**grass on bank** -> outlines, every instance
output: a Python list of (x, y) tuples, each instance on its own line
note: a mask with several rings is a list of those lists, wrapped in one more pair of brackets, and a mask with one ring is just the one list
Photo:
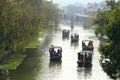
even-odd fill
[(15, 70), (21, 63), (26, 56), (27, 55), (19, 54), (15, 54), (17, 55), (13, 55), (9, 57), (9, 58), (4, 61), (4, 63), (0, 64), (0, 69), (3, 70)]
[[(9, 58), (4, 61), (4, 63), (1, 63), (0, 66), (0, 70), (15, 70), (22, 62), (27, 55), (26, 54), (22, 55), (24, 54), (16, 54), (9, 57)], [(24, 48), (36, 48), (39, 43), (40, 45), (40, 41), (38, 39), (33, 41)], [(43, 32), (42, 34), (41, 32), (38, 36), (39, 38), (43, 38), (44, 36)]]

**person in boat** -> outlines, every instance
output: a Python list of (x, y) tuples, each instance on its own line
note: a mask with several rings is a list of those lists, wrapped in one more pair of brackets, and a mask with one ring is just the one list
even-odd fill
[(78, 61), (81, 57), (81, 53), (79, 51), (78, 56)]
[(55, 51), (54, 50), (54, 46), (52, 44), (50, 48), (49, 47), (50, 56), (54, 55)]
[(71, 40), (74, 40), (74, 36), (72, 34), (71, 36)]
[(73, 38), (73, 35), (71, 35), (71, 38)]
[(74, 37), (77, 38), (80, 36), (77, 34), (75, 34)]
[(79, 53), (78, 54), (78, 62), (82, 62), (83, 60), (83, 54)]
[(88, 44), (88, 48), (92, 48), (92, 47), (91, 43), (89, 46)]
[(66, 32), (66, 30), (62, 30), (64, 31), (61, 33), (65, 34)]
[(88, 56), (86, 52), (85, 55), (85, 63), (88, 59)]
[(92, 51), (92, 47), (93, 48), (92, 44), (89, 44), (88, 47), (88, 49)]
[(92, 57), (92, 53), (89, 53), (88, 58), (91, 63)]
[(50, 48), (49, 47), (49, 52), (54, 52), (54, 46), (52, 44)]
[(56, 51), (54, 51), (53, 55), (58, 56), (58, 55)]
[(85, 42), (82, 43), (83, 47), (82, 45), (83, 49), (84, 50), (85, 50), (87, 46), (86, 46)]
[(61, 51), (59, 48), (57, 51), (57, 55), (62, 56)]
[(66, 30), (64, 30), (64, 35), (66, 32)]
[(92, 50), (93, 46), (92, 41), (89, 41), (88, 46), (87, 46), (89, 50)]
[(83, 62), (85, 63), (87, 58), (87, 54), (85, 53), (83, 57)]

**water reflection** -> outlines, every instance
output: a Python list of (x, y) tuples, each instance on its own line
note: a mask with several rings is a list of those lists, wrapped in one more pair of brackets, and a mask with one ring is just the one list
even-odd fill
[[(84, 69), (86, 68), (79, 68), (81, 67), (77, 68), (77, 74), (78, 76), (77, 77), (82, 80), (93, 80), (91, 78), (92, 72), (92, 68), (88, 68)], [(81, 76), (85, 76), (83, 77), (81, 79)]]
[(75, 48), (79, 46), (79, 43), (77, 42), (71, 42), (71, 47), (74, 46)]
[(62, 61), (58, 62), (51, 62), (50, 60), (49, 64), (49, 68), (51, 68), (56, 69), (56, 68), (60, 69), (61, 67)]
[(69, 40), (69, 36), (64, 36), (66, 37), (62, 36), (62, 40), (65, 41), (65, 40)]

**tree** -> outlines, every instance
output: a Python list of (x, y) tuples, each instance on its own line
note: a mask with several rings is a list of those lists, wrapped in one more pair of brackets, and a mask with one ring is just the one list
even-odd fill
[(84, 24), (84, 27), (87, 28), (91, 28), (94, 24), (94, 23), (96, 16), (97, 13), (95, 12), (90, 12), (88, 15), (88, 16)]
[[(54, 24), (59, 23), (56, 20), (57, 19), (58, 21), (58, 18), (56, 18), (56, 15), (58, 15), (58, 11), (57, 7), (53, 3), (49, 1), (35, 0), (1, 0), (0, 5), (0, 36), (1, 34), (0, 41), (0, 49), (3, 50), (11, 50), (16, 53), (22, 53), (20, 52), (24, 51), (26, 45), (32, 42), (37, 40), (39, 32), (43, 30), (43, 26), (44, 27), (48, 26), (50, 21), (52, 22), (56, 21)], [(43, 5), (41, 4), (45, 3), (48, 5)], [(47, 26), (46, 24), (47, 22)]]
[[(103, 29), (105, 31), (104, 35), (106, 35), (110, 41), (110, 42), (106, 44), (107, 43), (101, 43), (99, 47), (99, 50), (101, 54), (101, 65), (103, 68), (103, 69), (110, 77), (115, 78), (119, 77), (120, 73), (120, 61), (119, 63), (120, 55), (120, 37), (119, 39), (120, 33), (120, 14), (119, 16), (120, 12), (120, 2), (118, 2), (116, 3), (114, 5), (112, 4), (108, 4), (108, 5), (112, 6), (110, 10), (107, 10), (103, 12), (105, 14), (99, 14), (101, 17), (98, 16), (97, 20), (95, 21), (99, 21), (96, 23), (103, 28), (100, 29), (101, 28), (97, 27), (99, 30), (97, 31), (99, 32)], [(108, 59), (107, 61), (105, 60)], [(101, 19), (102, 18), (104, 19)]]
[(95, 30), (95, 34), (98, 36), (99, 35), (100, 36), (104, 36), (106, 33), (105, 29), (107, 21), (106, 14), (107, 16), (107, 11), (99, 11), (96, 17), (95, 24), (97, 24), (97, 26)]
[(107, 5), (110, 9), (114, 9), (115, 8), (115, 4), (116, 4), (115, 0), (106, 0)]
[(51, 1), (52, 2), (46, 1), (44, 1), (41, 6), (41, 10), (42, 10), (41, 14), (42, 20), (43, 25), (48, 26), (52, 25), (53, 24), (56, 26), (58, 26), (59, 22), (59, 16), (58, 16), (60, 9), (59, 11), (58, 6)]

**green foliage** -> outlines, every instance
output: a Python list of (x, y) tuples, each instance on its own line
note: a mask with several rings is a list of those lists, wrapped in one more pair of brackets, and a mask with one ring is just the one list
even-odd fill
[(56, 25), (58, 25), (58, 10), (57, 6), (50, 1), (34, 0), (2, 0), (0, 3), (0, 36), (0, 47), (1, 51), (3, 49), (7, 50), (9, 49), (16, 53), (18, 53), (25, 50), (25, 46), (34, 41), (38, 38), (39, 32), (43, 32), (45, 27), (49, 25), (52, 23)]
[(95, 30), (95, 33), (98, 37), (98, 35), (103, 36), (106, 34), (105, 28), (107, 23), (108, 23), (107, 20), (106, 15), (107, 17), (107, 11), (99, 11), (95, 20), (95, 24), (97, 24), (97, 26)]
[(103, 70), (110, 76), (112, 76), (110, 77), (115, 79), (116, 77), (115, 76), (117, 73), (116, 68), (117, 68), (115, 64), (113, 64), (110, 62), (106, 61), (106, 62), (102, 64)]
[[(120, 12), (120, 2), (115, 3), (114, 1), (115, 0), (110, 0), (112, 1), (108, 3), (108, 4), (111, 9), (105, 11), (99, 12), (97, 17), (96, 22), (99, 27), (96, 28), (95, 34), (98, 35), (100, 34), (103, 35), (105, 35), (109, 38), (110, 42), (111, 43), (100, 43), (99, 50), (101, 54), (101, 62), (106, 61), (103, 63), (101, 63), (102, 66), (104, 71), (111, 77), (113, 78), (117, 78), (118, 76), (119, 74), (120, 76), (119, 70), (120, 72), (120, 61), (119, 63), (120, 55), (120, 36), (119, 38), (120, 34), (120, 14), (119, 16)], [(108, 61), (107, 61), (104, 60), (108, 59)], [(101, 34), (102, 31), (102, 33), (105, 32), (103, 33), (105, 34)], [(113, 1), (114, 3), (112, 3)]]
[(38, 34), (38, 38), (43, 38), (44, 37), (44, 33), (42, 32)]
[(8, 58), (3, 64), (0, 64), (0, 69), (5, 70), (15, 70), (20, 64), (26, 56), (22, 54), (16, 54), (18, 55), (13, 55)]
[(39, 40), (33, 40), (33, 41), (29, 43), (29, 44), (24, 47), (26, 48), (36, 48), (39, 43), (40, 43)]
[(114, 9), (115, 8), (115, 4), (116, 4), (115, 0), (106, 0), (107, 5), (110, 9)]
[(92, 12), (90, 13), (89, 13), (87, 18), (84, 24), (85, 28), (91, 28), (94, 24), (94, 22), (96, 18), (97, 13), (96, 12)]
[(120, 6), (117, 7), (109, 13), (108, 18), (109, 16), (108, 21), (109, 25), (108, 23), (107, 26), (106, 31), (108, 36), (110, 40), (114, 41), (116, 43), (120, 43), (120, 37), (117, 36), (120, 36), (120, 25), (119, 27), (120, 23), (120, 14), (119, 16), (120, 12), (120, 7), (119, 9)]
[(105, 59), (109, 59), (109, 61), (105, 61), (105, 63), (101, 63), (102, 66), (104, 71), (111, 77), (114, 78), (119, 76), (115, 76), (118, 74), (120, 70), (120, 62), (119, 61), (120, 57), (120, 53), (119, 55), (120, 49), (119, 50), (120, 46), (120, 45), (118, 45), (107, 43), (101, 43), (99, 49), (99, 50), (101, 54), (101, 62), (105, 60)]
[(59, 17), (58, 14), (60, 11), (57, 7), (57, 5), (52, 2), (46, 1), (44, 1), (41, 6), (41, 11), (42, 9), (41, 16), (41, 20), (42, 18), (41, 22), (43, 25), (44, 26), (48, 26), (54, 24), (54, 26), (58, 26), (59, 21)]
[(98, 38), (99, 34), (99, 27), (96, 27), (94, 33), (95, 31), (95, 34)]
[(111, 52), (112, 49), (110, 45), (112, 44), (108, 43), (100, 43), (99, 48), (99, 50), (102, 56), (105, 56), (103, 57), (108, 58), (110, 53), (108, 52)]

